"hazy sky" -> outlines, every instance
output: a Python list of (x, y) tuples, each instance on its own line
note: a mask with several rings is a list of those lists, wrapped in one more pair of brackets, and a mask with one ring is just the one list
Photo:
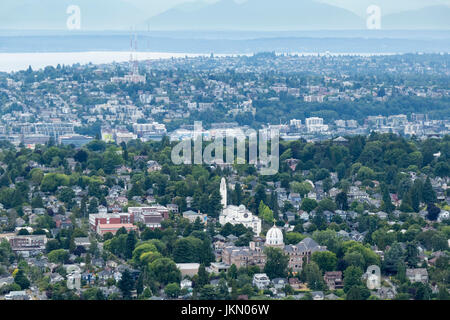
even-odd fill
[[(384, 14), (402, 11), (419, 9), (423, 7), (431, 5), (446, 4), (450, 6), (450, 0), (316, 0), (319, 1), (331, 4), (348, 9), (358, 14), (363, 16), (367, 7), (372, 4), (380, 5)], [(146, 8), (153, 7), (155, 15), (180, 4), (201, 2), (212, 3), (219, 1), (220, 0), (123, 0), (133, 4), (139, 8)], [(235, 2), (244, 2), (248, 0), (235, 0)]]
[(389, 14), (402, 11), (416, 10), (427, 6), (434, 5), (441, 5), (443, 4), (450, 5), (450, 0), (316, 0), (318, 1), (326, 3), (335, 5), (352, 11), (361, 16), (365, 16), (367, 7), (373, 4), (380, 6), (382, 10), (382, 14)]
[(154, 15), (158, 14), (171, 8), (178, 5), (186, 3), (193, 3), (198, 2), (213, 3), (219, 0), (124, 0), (124, 1), (132, 3), (134, 5), (139, 8), (144, 8), (153, 7), (155, 11)]

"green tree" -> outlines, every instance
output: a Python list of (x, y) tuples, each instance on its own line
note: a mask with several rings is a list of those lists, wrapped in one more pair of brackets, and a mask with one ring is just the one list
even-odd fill
[(362, 279), (363, 272), (360, 267), (350, 266), (344, 271), (344, 292), (348, 293), (351, 288), (354, 287), (359, 287), (363, 286)]
[(261, 201), (260, 203), (258, 213), (259, 211), (259, 217), (265, 221), (265, 222), (270, 223), (274, 221), (273, 211), (266, 205)]
[(346, 300), (367, 300), (367, 297), (368, 299), (370, 295), (370, 291), (367, 288), (360, 286), (354, 286), (350, 288), (346, 295)]
[(232, 264), (228, 270), (228, 271), (227, 275), (229, 279), (235, 279), (237, 278), (237, 274), (238, 272), (237, 268), (235, 264)]
[(133, 251), (132, 255), (132, 259), (134, 264), (138, 265), (142, 262), (141, 258), (144, 253), (153, 252), (157, 252), (157, 248), (153, 244), (145, 242), (137, 246), (136, 247)]
[(419, 212), (420, 208), (421, 197), (422, 193), (422, 183), (419, 181), (421, 180), (415, 180), (415, 181), (412, 188), (410, 190), (411, 206), (415, 212)]
[(264, 268), (264, 272), (272, 279), (280, 277), (285, 278), (287, 275), (287, 270), (289, 259), (284, 253), (281, 249), (270, 247), (265, 247), (265, 253), (267, 257), (266, 263)]
[(181, 280), (181, 273), (174, 262), (174, 261), (168, 258), (159, 258), (149, 264), (148, 270), (150, 275), (152, 279), (161, 283), (162, 284), (166, 284), (174, 282), (179, 283)]
[(50, 262), (63, 264), (64, 263), (68, 260), (69, 256), (69, 252), (63, 249), (52, 250), (48, 255), (48, 258)]
[(296, 232), (290, 232), (286, 234), (285, 238), (285, 242), (287, 245), (294, 244), (294, 245), (297, 244), (307, 237), (306, 236), (300, 233)]
[(317, 201), (314, 200), (314, 199), (304, 198), (301, 205), (301, 210), (305, 211), (309, 213), (315, 209), (318, 205)]
[(317, 251), (312, 254), (312, 261), (314, 261), (319, 267), (323, 272), (333, 271), (336, 270), (337, 262), (337, 258), (335, 253), (328, 251)]
[(41, 198), (38, 194), (37, 196), (33, 197), (31, 203), (32, 208), (43, 208), (44, 206), (43, 202), (42, 197)]
[(133, 256), (133, 251), (134, 251), (137, 240), (134, 232), (132, 231), (131, 230), (127, 236), (126, 241), (125, 256), (127, 259), (131, 259)]
[(299, 193), (301, 197), (303, 197), (309, 193), (313, 189), (312, 185), (308, 182), (301, 182), (293, 181), (295, 182), (291, 182), (290, 186), (292, 191), (296, 193)]
[(386, 252), (384, 261), (383, 262), (383, 269), (388, 273), (397, 273), (398, 269), (397, 269), (400, 262), (404, 261), (404, 252), (400, 244), (398, 243), (394, 243), (391, 248)]
[(266, 193), (265, 189), (263, 185), (259, 184), (255, 189), (255, 197), (254, 195), (255, 204), (260, 204), (261, 202), (266, 203), (267, 201), (266, 197)]
[(389, 232), (389, 230), (388, 230), (384, 228), (377, 230), (373, 232), (371, 237), (374, 244), (375, 244), (382, 250), (383, 250), (387, 247), (386, 246), (390, 245), (396, 241), (396, 236), (395, 232)]
[(200, 251), (202, 247), (202, 242), (200, 239), (192, 237), (183, 238), (176, 240), (173, 249), (173, 258), (175, 262), (180, 263), (200, 262), (200, 257), (201, 253)]
[(417, 247), (417, 244), (413, 242), (408, 242), (406, 243), (405, 254), (405, 261), (408, 265), (409, 267), (413, 268), (417, 267), (417, 266), (419, 262), (419, 251)]
[(423, 201), (428, 205), (433, 204), (437, 202), (437, 199), (436, 194), (433, 188), (429, 176), (426, 180), (425, 184), (423, 185), (422, 196)]
[(219, 190), (214, 190), (210, 196), (208, 202), (208, 212), (210, 216), (214, 217), (218, 217), (222, 209), (221, 199), (222, 200)]
[(236, 205), (238, 206), (242, 204), (243, 197), (243, 193), (241, 185), (238, 183), (236, 183), (234, 193), (233, 192), (234, 205)]
[(198, 271), (198, 276), (197, 280), (195, 284), (196, 288), (200, 288), (208, 284), (209, 280), (209, 276), (207, 272), (206, 271), (205, 265), (201, 264)]
[(390, 195), (389, 190), (386, 185), (383, 184), (381, 187), (382, 195), (382, 210), (383, 210), (388, 213), (390, 213), (394, 211), (395, 207), (392, 203)]
[(347, 194), (348, 193), (342, 192), (337, 195), (335, 200), (337, 208), (340, 210), (347, 211), (349, 208)]
[(427, 207), (427, 219), (431, 221), (436, 221), (438, 218), (441, 211), (441, 209), (432, 203), (429, 203)]
[(181, 291), (180, 287), (178, 283), (169, 283), (165, 288), (164, 290), (166, 295), (171, 298), (176, 298), (180, 295)]
[(130, 300), (131, 298), (131, 292), (134, 288), (135, 284), (132, 276), (128, 269), (125, 269), (121, 276), (121, 278), (118, 282), (117, 286), (121, 292), (122, 293), (122, 297), (126, 300)]
[(75, 197), (75, 193), (71, 188), (65, 187), (59, 191), (59, 199), (63, 202), (67, 204), (71, 203)]
[(37, 168), (35, 168), (30, 171), (31, 181), (36, 185), (40, 185), (44, 177), (44, 175), (41, 169)]
[(22, 269), (19, 269), (17, 273), (15, 274), (14, 278), (14, 282), (18, 285), (19, 285), (22, 290), (28, 289), (30, 286), (30, 282), (25, 273)]
[(323, 278), (322, 272), (320, 270), (319, 266), (313, 261), (309, 262), (311, 263), (306, 264), (303, 271), (304, 275), (303, 276), (308, 285), (309, 289), (314, 290), (324, 290), (325, 288), (325, 284)]
[(206, 285), (200, 288), (199, 293), (199, 299), (202, 300), (216, 300), (217, 298), (215, 287), (209, 284)]

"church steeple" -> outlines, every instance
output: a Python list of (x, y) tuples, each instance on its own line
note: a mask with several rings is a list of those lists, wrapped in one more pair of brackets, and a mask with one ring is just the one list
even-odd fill
[(226, 208), (227, 206), (227, 190), (226, 179), (223, 177), (221, 181), (220, 188), (220, 193), (222, 198), (221, 203), (223, 208)]

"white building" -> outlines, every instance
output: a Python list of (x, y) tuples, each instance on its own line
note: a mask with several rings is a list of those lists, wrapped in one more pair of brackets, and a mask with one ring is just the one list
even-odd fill
[(293, 127), (297, 128), (297, 129), (301, 128), (302, 124), (302, 121), (301, 120), (293, 119), (291, 120), (290, 121), (290, 126)]
[(151, 139), (154, 140), (160, 140), (167, 132), (165, 125), (157, 122), (151, 122), (153, 123), (149, 123), (141, 124), (137, 123), (133, 124), (133, 130), (134, 132), (141, 140), (146, 141)]
[(194, 223), (198, 218), (204, 224), (208, 223), (207, 222), (207, 215), (199, 212), (195, 212), (191, 210), (183, 212), (183, 218), (189, 219), (190, 223)]
[(183, 277), (187, 276), (192, 277), (199, 273), (198, 272), (200, 265), (199, 263), (180, 263), (176, 264), (176, 265), (179, 270), (180, 270), (182, 277)]
[(266, 273), (262, 273), (260, 274), (255, 274), (253, 277), (253, 285), (257, 287), (260, 290), (262, 290), (266, 288), (270, 285), (270, 280)]
[(12, 291), (5, 295), (5, 300), (30, 300), (30, 298), (26, 291)]
[(221, 183), (220, 191), (222, 198), (222, 204), (223, 208), (222, 212), (219, 217), (219, 221), (222, 226), (228, 223), (233, 225), (242, 224), (247, 228), (252, 228), (253, 232), (258, 236), (260, 235), (261, 231), (262, 223), (260, 218), (252, 214), (244, 205), (238, 206), (231, 205), (227, 205), (227, 196), (226, 181), (223, 177)]
[(132, 140), (133, 140), (137, 139), (137, 135), (129, 132), (116, 132), (116, 140), (117, 144), (121, 144), (122, 142), (127, 143)]
[(306, 118), (306, 123), (307, 131), (311, 133), (320, 132), (324, 132), (328, 131), (328, 125), (324, 125), (323, 120), (323, 118), (313, 117), (309, 118)]
[(236, 206), (231, 205), (224, 208), (219, 218), (220, 225), (226, 225), (224, 224), (229, 223), (233, 225), (242, 224), (247, 228), (252, 228), (253, 231), (258, 237), (261, 232), (261, 219), (251, 213), (244, 205)]

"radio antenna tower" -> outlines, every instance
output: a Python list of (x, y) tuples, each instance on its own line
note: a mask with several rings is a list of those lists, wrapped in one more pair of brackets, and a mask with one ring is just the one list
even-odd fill
[[(139, 74), (139, 70), (137, 56), (137, 45), (138, 43), (136, 31), (131, 30), (130, 41), (130, 62), (129, 60), (130, 67), (130, 73), (133, 75), (137, 75)], [(134, 40), (133, 37), (133, 32), (134, 34)]]
[(131, 28), (130, 33), (130, 59), (129, 63), (130, 71), (132, 70), (133, 60), (133, 37), (132, 39), (133, 33), (133, 28)]
[(139, 73), (139, 69), (137, 57), (138, 43), (137, 37), (137, 33), (135, 33), (134, 36), (134, 51), (136, 54), (133, 65), (133, 75), (138, 75)]

